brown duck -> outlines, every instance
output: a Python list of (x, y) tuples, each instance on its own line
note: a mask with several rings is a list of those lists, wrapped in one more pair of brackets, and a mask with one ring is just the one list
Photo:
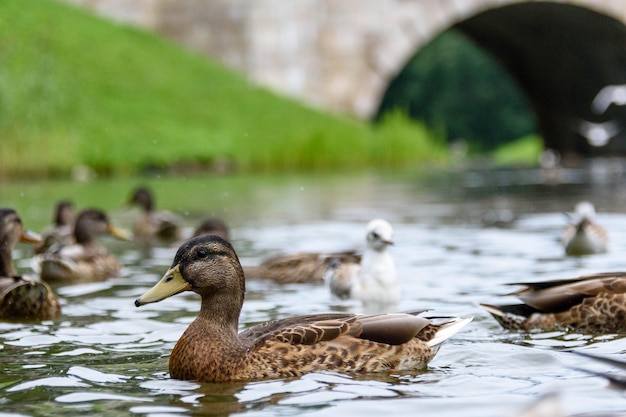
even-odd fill
[(31, 277), (17, 275), (12, 259), (12, 251), (15, 244), (19, 241), (32, 243), (36, 243), (40, 240), (25, 230), (18, 214), (13, 209), (1, 208), (0, 213), (0, 319), (33, 320), (47, 320), (56, 318), (61, 314), (60, 302), (47, 284)]
[(214, 235), (204, 235), (192, 239), (180, 247), (170, 268), (158, 283), (135, 301), (136, 306), (159, 301), (184, 291), (194, 291), (202, 297), (200, 314), (185, 331), (171, 353), (169, 366), (170, 376), (179, 379), (215, 382), (291, 377), (310, 372), (329, 370), (344, 372), (380, 372), (424, 369), (434, 357), (442, 343), (466, 325), (471, 319), (447, 318), (429, 319), (410, 314), (359, 315), (339, 313), (302, 316), (273, 321), (253, 326), (238, 334), (240, 312), (244, 301), (245, 285), (244, 274), (236, 253), (228, 242)]
[(44, 253), (36, 259), (42, 279), (54, 282), (74, 283), (103, 280), (117, 275), (120, 269), (120, 265), (115, 257), (104, 247), (99, 244), (96, 240), (98, 236), (107, 234), (113, 237), (124, 240), (129, 240), (128, 233), (113, 226), (104, 212), (94, 209), (85, 209), (77, 217), (74, 229), (74, 239), (76, 243), (68, 246), (62, 247), (58, 251)]
[(152, 243), (156, 241), (162, 241), (171, 242), (180, 239), (180, 219), (174, 214), (167, 211), (156, 211), (154, 200), (151, 190), (146, 187), (139, 187), (133, 193), (130, 199), (129, 203), (141, 207), (143, 213), (137, 218), (133, 227), (133, 231), (135, 238), (145, 243)]
[(70, 201), (62, 200), (57, 203), (54, 214), (53, 221), (54, 223), (41, 232), (42, 240), (35, 248), (34, 252), (38, 254), (43, 253), (49, 250), (54, 250), (74, 243), (73, 231), (75, 218), (73, 205)]
[(502, 326), (508, 329), (528, 331), (535, 330), (547, 331), (561, 329), (589, 333), (610, 333), (626, 331), (626, 273), (618, 272), (616, 273), (602, 273), (575, 278), (531, 283), (519, 283), (510, 285), (521, 285), (525, 287), (513, 293), (524, 303), (508, 305), (499, 305), (479, 304), (495, 317)]
[(246, 278), (271, 280), (280, 284), (299, 283), (323, 283), (325, 275), (330, 265), (334, 262), (340, 264), (351, 263), (359, 263), (362, 256), (354, 251), (345, 251), (343, 252), (324, 253), (310, 252), (303, 252), (288, 254), (277, 255), (266, 259), (260, 264), (256, 266), (246, 266), (244, 269)]

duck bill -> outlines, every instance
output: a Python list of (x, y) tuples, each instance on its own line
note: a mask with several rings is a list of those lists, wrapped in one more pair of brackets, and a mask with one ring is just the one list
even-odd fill
[(191, 285), (185, 281), (180, 272), (179, 264), (168, 270), (159, 282), (141, 296), (135, 300), (135, 305), (138, 307), (147, 304), (161, 301), (167, 298), (177, 294), (191, 289)]
[(111, 236), (120, 240), (128, 241), (132, 240), (129, 232), (123, 229), (115, 227), (116, 226), (109, 225), (107, 231)]
[(26, 243), (40, 243), (42, 240), (41, 236), (38, 234), (29, 230), (24, 230), (24, 231), (20, 237), (20, 241)]

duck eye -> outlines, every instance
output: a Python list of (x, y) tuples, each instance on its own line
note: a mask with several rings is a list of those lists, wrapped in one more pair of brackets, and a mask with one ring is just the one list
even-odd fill
[(371, 235), (373, 237), (371, 238), (378, 240), (376, 239), (380, 239), (380, 237), (378, 233), (374, 232), (373, 231)]
[(209, 254), (207, 250), (203, 249), (199, 249), (197, 253), (198, 258), (204, 258), (208, 257)]

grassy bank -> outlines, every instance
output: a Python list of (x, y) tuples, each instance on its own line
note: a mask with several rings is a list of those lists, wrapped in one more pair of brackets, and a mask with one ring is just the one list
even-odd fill
[(280, 97), (249, 83), (244, 78), (201, 56), (183, 49), (152, 34), (104, 21), (78, 9), (46, 0), (3, 0), (0, 4), (0, 159), (0, 177), (33, 176), (66, 176), (75, 166), (88, 166), (100, 174), (132, 174), (148, 168), (195, 167), (202, 169), (224, 165), (242, 172), (330, 169), (353, 169), (365, 167), (403, 167), (445, 159), (444, 147), (424, 128), (396, 114), (377, 127), (346, 118), (335, 117)]

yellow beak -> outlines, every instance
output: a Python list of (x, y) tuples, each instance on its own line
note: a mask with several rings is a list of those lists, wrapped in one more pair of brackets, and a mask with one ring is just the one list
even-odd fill
[(135, 300), (135, 306), (138, 307), (147, 304), (160, 301), (184, 291), (191, 290), (191, 285), (185, 281), (180, 272), (179, 264), (168, 270), (157, 284)]
[(24, 230), (24, 231), (20, 237), (20, 241), (26, 243), (40, 243), (42, 240), (41, 236), (36, 233), (29, 230)]
[(116, 226), (109, 225), (107, 232), (112, 236), (118, 239), (128, 241), (132, 241), (131, 236), (129, 232), (123, 229), (115, 227)]

